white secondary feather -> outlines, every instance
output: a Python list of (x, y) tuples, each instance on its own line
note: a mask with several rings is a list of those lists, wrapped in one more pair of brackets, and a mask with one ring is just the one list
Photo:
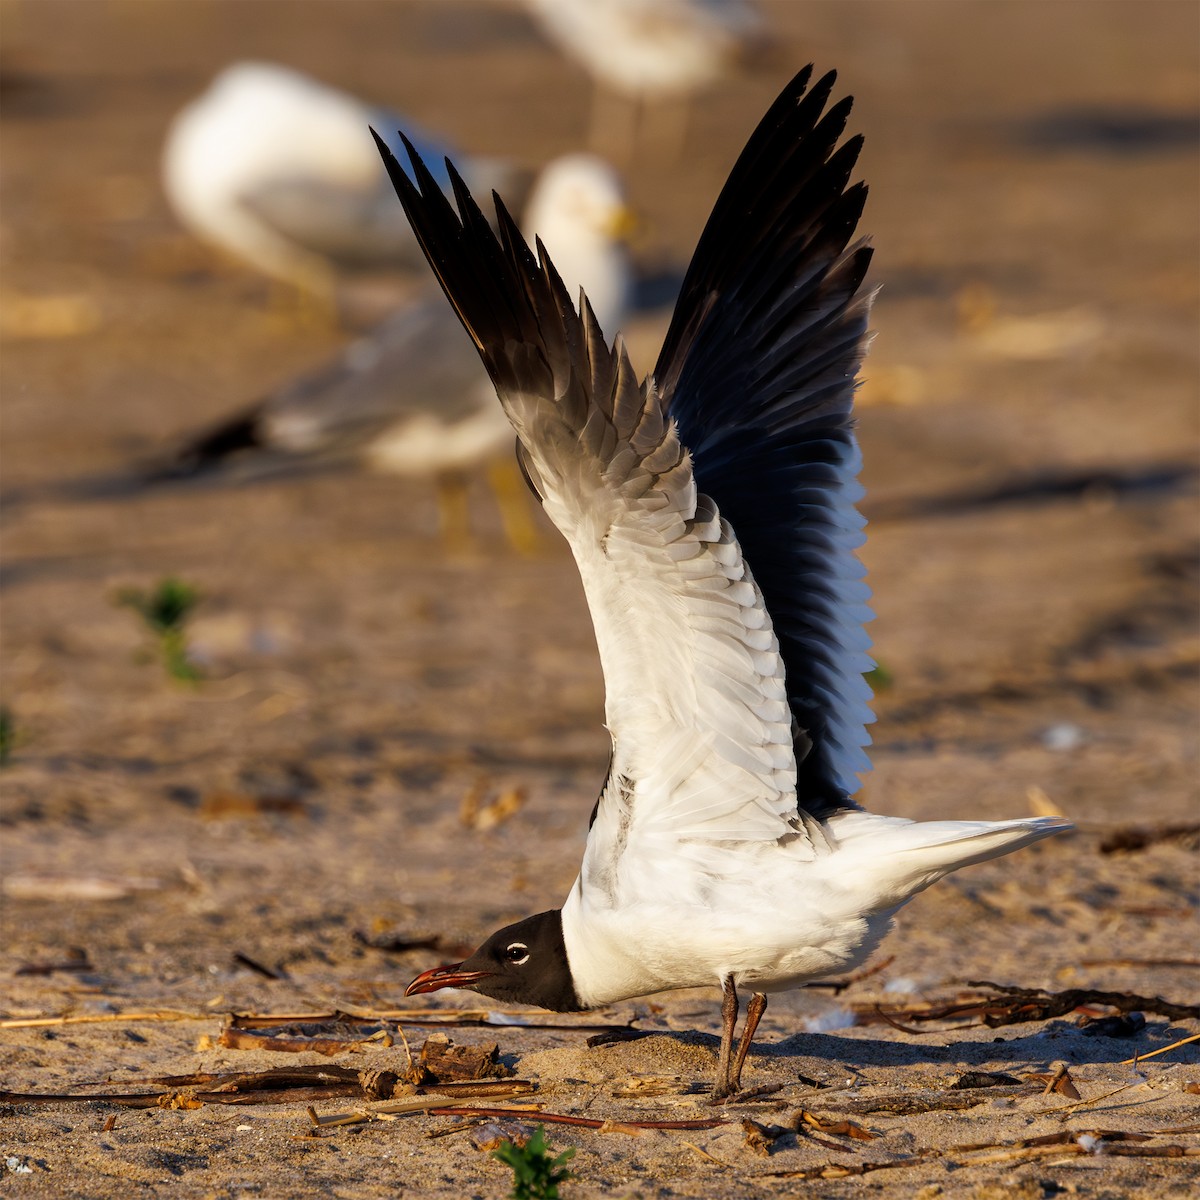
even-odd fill
[[(588, 860), (623, 875), (621, 846), (694, 838), (773, 841), (788, 834), (796, 806), (791, 720), (783, 685), (783, 670), (771, 622), (733, 534), (710, 499), (696, 493), (691, 463), (651, 384), (639, 387), (622, 352), (611, 394), (583, 394), (584, 409), (533, 392), (502, 395), (548, 515), (566, 538), (577, 562), (594, 625), (606, 685), (606, 723), (613, 741), (612, 782), (589, 841)], [(593, 370), (608, 358), (599, 329), (591, 323)], [(615, 895), (638, 882), (620, 878), (603, 883)]]

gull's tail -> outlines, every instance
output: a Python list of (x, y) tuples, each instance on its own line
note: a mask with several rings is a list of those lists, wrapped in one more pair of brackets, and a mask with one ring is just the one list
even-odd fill
[(1008, 854), (1044, 838), (1073, 828), (1072, 821), (1056, 817), (1023, 818), (996, 822), (968, 821), (914, 822), (862, 812), (848, 812), (831, 819), (829, 828), (836, 841), (839, 872), (860, 866), (864, 875), (878, 879), (880, 910), (898, 905), (953, 871)]

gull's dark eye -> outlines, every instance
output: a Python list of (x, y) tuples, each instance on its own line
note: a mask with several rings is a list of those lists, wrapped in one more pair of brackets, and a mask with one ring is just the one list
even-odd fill
[(528, 947), (524, 943), (516, 942), (507, 946), (503, 952), (503, 957), (505, 961), (514, 965), (520, 965), (527, 961), (529, 957)]

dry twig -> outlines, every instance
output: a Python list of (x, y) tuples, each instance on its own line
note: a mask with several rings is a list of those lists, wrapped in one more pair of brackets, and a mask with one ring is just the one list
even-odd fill
[(76, 1024), (127, 1022), (213, 1020), (213, 1013), (191, 1013), (172, 1010), (152, 1010), (123, 1013), (80, 1014), (27, 1018), (0, 1018), (0, 1029), (52, 1027)]
[(892, 955), (869, 967), (843, 978), (812, 982), (805, 985), (806, 989), (827, 989), (832, 991), (835, 996), (840, 994), (853, 985), (884, 971), (896, 958)]
[(1200, 1040), (1200, 1034), (1195, 1034), (1154, 1050), (1145, 1054), (1139, 1054), (1127, 1060), (1122, 1060), (1121, 1065), (1133, 1065), (1173, 1050), (1187, 1044)]
[(1053, 1019), (1081, 1009), (1095, 1009), (1098, 1016), (1104, 1007), (1123, 1013), (1150, 1012), (1176, 1020), (1200, 1019), (1200, 1005), (1177, 1004), (1159, 997), (1147, 997), (1132, 993), (1077, 989), (1055, 992), (1007, 986), (984, 981), (970, 981), (969, 988), (986, 994), (969, 996), (950, 1002), (918, 1002), (890, 1007), (887, 1011), (877, 1004), (851, 1006), (856, 1018), (863, 1025), (880, 1021), (910, 1035), (925, 1036), (939, 1031), (914, 1028), (914, 1024), (938, 1021), (971, 1021), (992, 1028), (1012, 1024)]

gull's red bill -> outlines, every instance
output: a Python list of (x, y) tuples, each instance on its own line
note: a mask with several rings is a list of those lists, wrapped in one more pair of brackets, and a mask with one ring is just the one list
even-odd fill
[(450, 987), (468, 987), (472, 984), (490, 976), (492, 972), (482, 971), (462, 971), (463, 963), (456, 963), (432, 968), (418, 975), (406, 988), (405, 996), (411, 996), (435, 991)]

